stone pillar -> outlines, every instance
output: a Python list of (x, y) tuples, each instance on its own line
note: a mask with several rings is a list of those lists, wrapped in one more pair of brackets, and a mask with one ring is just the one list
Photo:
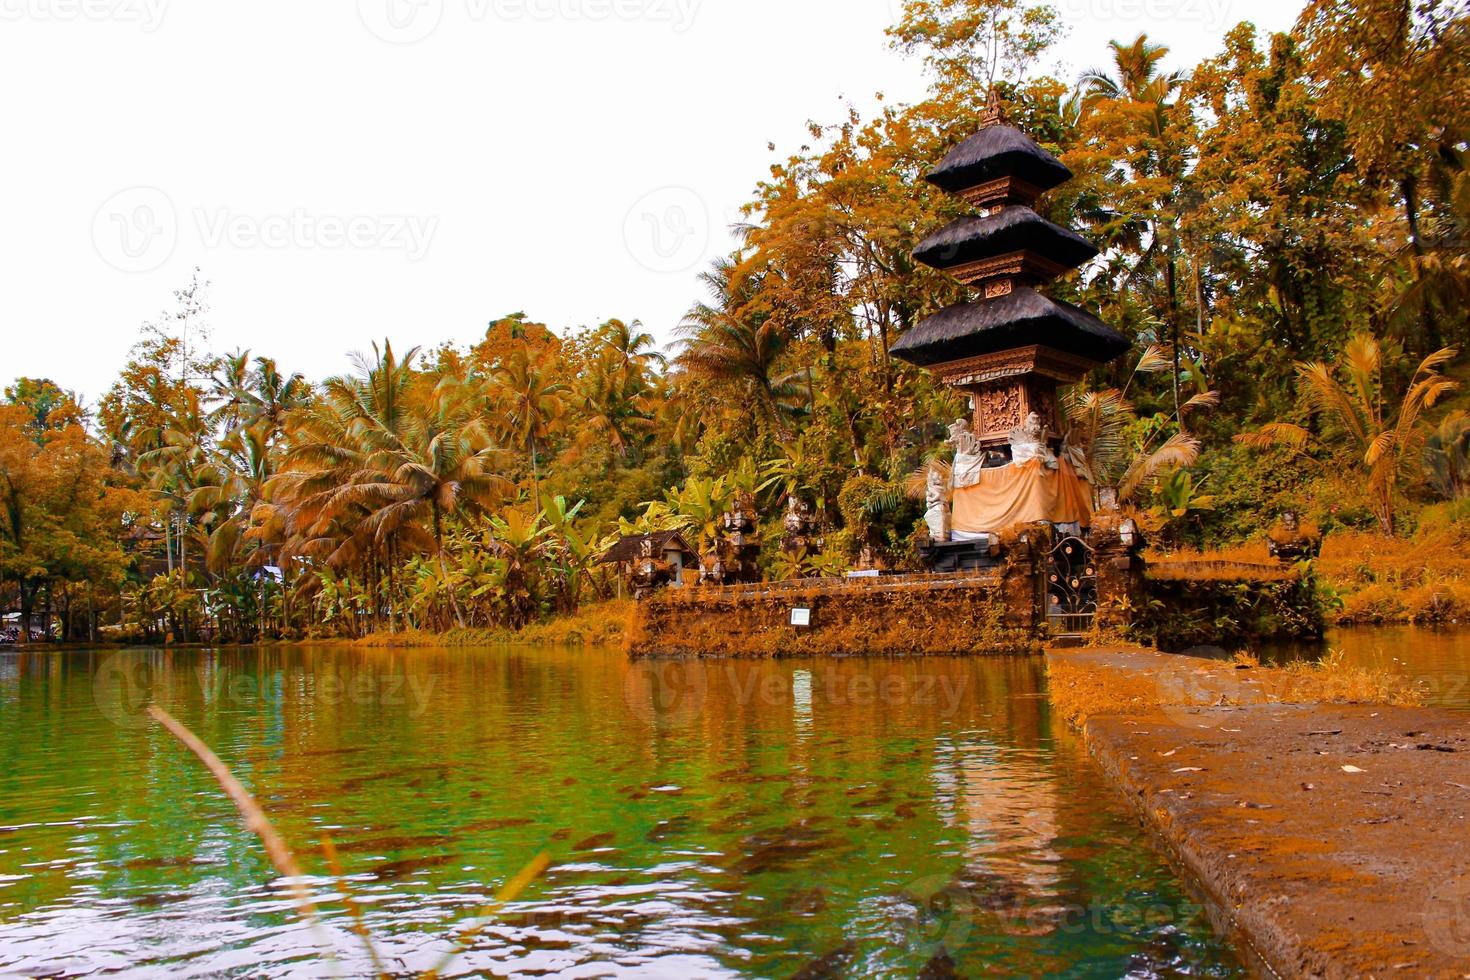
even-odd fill
[(1097, 571), (1097, 612), (1094, 625), (1099, 632), (1118, 632), (1130, 625), (1134, 612), (1146, 599), (1144, 576), (1145, 563), (1141, 556), (1144, 542), (1136, 524), (1114, 510), (1095, 513), (1089, 537)]

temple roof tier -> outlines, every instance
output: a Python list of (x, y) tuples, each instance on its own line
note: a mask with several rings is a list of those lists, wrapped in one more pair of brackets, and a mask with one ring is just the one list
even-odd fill
[(1130, 350), (1131, 341), (1082, 308), (1050, 298), (1027, 287), (1018, 287), (1005, 294), (978, 302), (961, 304), (944, 309), (911, 328), (891, 348), (892, 355), (917, 366), (928, 367), (1024, 347), (1042, 346), (1091, 364), (1104, 364)]
[(1051, 278), (1082, 265), (1094, 258), (1099, 252), (1093, 245), (1075, 233), (1043, 218), (1026, 206), (1010, 206), (988, 216), (961, 218), (925, 238), (914, 251), (914, 257), (926, 265), (949, 272), (962, 281), (973, 282), (1017, 272), (998, 267), (992, 271), (988, 266), (992, 261), (1021, 252), (1033, 260), (1034, 274), (1038, 280)]
[[(1021, 131), (1009, 125), (991, 125), (960, 143), (944, 159), (925, 179), (944, 190), (971, 199), (966, 193), (988, 184), (1009, 181), (1008, 188), (995, 187), (997, 192), (1004, 190), (1015, 199), (1012, 203), (1028, 203), (1041, 193), (1061, 185), (1072, 177), (1070, 170)], [(984, 205), (984, 200), (970, 200), (973, 204)]]

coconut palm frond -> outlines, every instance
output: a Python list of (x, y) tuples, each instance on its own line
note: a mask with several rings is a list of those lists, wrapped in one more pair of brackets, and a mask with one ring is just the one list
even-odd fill
[(1186, 468), (1193, 465), (1198, 459), (1202, 446), (1197, 439), (1178, 432), (1151, 454), (1140, 454), (1134, 461), (1118, 487), (1119, 500), (1130, 500), (1141, 486), (1163, 473)]
[(1281, 446), (1298, 451), (1305, 449), (1311, 440), (1311, 432), (1300, 426), (1288, 423), (1273, 423), (1263, 426), (1258, 432), (1237, 434), (1233, 440), (1239, 444), (1255, 448), (1267, 448)]
[(1197, 394), (1188, 399), (1181, 407), (1181, 413), (1193, 410), (1208, 410), (1216, 408), (1221, 404), (1221, 394), (1217, 391), (1210, 391)]

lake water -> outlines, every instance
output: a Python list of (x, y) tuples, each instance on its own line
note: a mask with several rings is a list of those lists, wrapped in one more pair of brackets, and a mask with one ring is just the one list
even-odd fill
[[(456, 928), (540, 851), (550, 853), (552, 868), (475, 937), (452, 974), (607, 976), (913, 976), (1046, 974), (1071, 977), (1242, 976), (1242, 969), (1048, 704), (1039, 659), (952, 659), (630, 665), (617, 652), (267, 649), (73, 654), (0, 654), (0, 974), (320, 976), (369, 972), (318, 846), (324, 834), (335, 840), (348, 882), (391, 972), (408, 973), (435, 965)], [(299, 923), (259, 845), (203, 768), (140, 710), (150, 696), (200, 734), (255, 793), (299, 855), (327, 921), (317, 933)]]
[(1331, 631), (1323, 644), (1272, 649), (1267, 650), (1266, 660), (1310, 659), (1331, 653), (1341, 655), (1346, 663), (1393, 673), (1407, 678), (1426, 705), (1470, 711), (1470, 630), (1434, 630), (1409, 627), (1360, 628)]

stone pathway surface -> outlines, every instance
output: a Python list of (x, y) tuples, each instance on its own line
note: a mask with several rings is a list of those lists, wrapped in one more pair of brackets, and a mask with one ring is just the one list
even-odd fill
[(1231, 665), (1142, 651), (1053, 651), (1049, 656), (1074, 685), (1093, 677), (1098, 685), (1142, 692), (1148, 678), (1159, 692), (1154, 704), (1140, 695), (1119, 711), (1098, 711), (1081, 723), (1091, 751), (1183, 868), (1203, 886), (1230, 930), (1267, 969), (1290, 977), (1470, 977), (1470, 716), (1440, 710), (1364, 705), (1274, 704), (1251, 695), (1261, 687)]

